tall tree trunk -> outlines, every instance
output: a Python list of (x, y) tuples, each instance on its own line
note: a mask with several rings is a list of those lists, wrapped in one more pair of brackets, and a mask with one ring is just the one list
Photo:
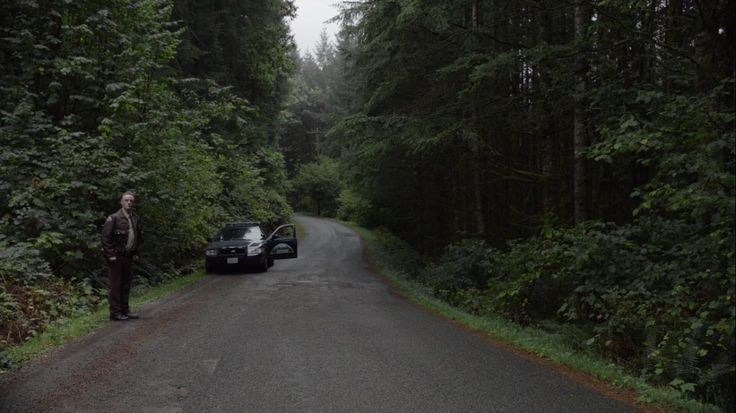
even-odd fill
[(715, 39), (717, 35), (718, 27), (716, 14), (717, 8), (715, 2), (705, 1), (696, 3), (698, 15), (696, 26), (697, 30), (695, 41), (695, 57), (698, 67), (695, 82), (695, 90), (702, 93), (708, 91), (714, 86), (715, 70), (715, 60), (714, 55), (717, 49)]
[[(484, 237), (486, 232), (485, 225), (485, 218), (483, 206), (483, 188), (485, 183), (483, 177), (483, 170), (484, 166), (481, 161), (484, 148), (483, 142), (484, 138), (478, 125), (477, 101), (477, 96), (475, 96), (471, 112), (473, 128), (476, 134), (476, 136), (470, 144), (471, 156), (471, 168), (470, 173), (472, 177), (472, 212), (473, 232), (479, 236)], [(474, 31), (478, 29), (480, 18), (480, 10), (479, 1), (477, 0), (472, 2), (470, 17), (472, 30)]]
[[(586, 51), (578, 49), (578, 56), (575, 63), (575, 97), (574, 120), (574, 135), (573, 139), (574, 149), (574, 215), (575, 223), (580, 223), (589, 218), (588, 200), (589, 196), (589, 177), (587, 161), (582, 153), (588, 145), (587, 124), (585, 117), (585, 107), (586, 101), (584, 97), (587, 89), (586, 80), (587, 64)], [(578, 45), (582, 49), (587, 33), (587, 29), (590, 19), (590, 7), (584, 0), (577, 3), (575, 7), (575, 38)]]
[[(548, 99), (539, 99), (531, 116), (538, 120), (535, 131), (539, 140), (538, 159), (542, 182), (541, 211), (544, 214), (550, 213), (557, 214), (558, 210), (559, 184), (558, 179), (559, 174), (556, 170), (555, 158), (557, 154), (554, 148), (557, 146), (553, 110)], [(550, 8), (550, 4), (544, 2), (537, 15), (538, 23), (536, 44), (550, 44), (555, 42)], [(537, 77), (531, 83), (531, 88), (538, 88), (542, 96), (550, 96), (551, 86), (551, 76), (547, 61), (540, 61), (533, 70)]]

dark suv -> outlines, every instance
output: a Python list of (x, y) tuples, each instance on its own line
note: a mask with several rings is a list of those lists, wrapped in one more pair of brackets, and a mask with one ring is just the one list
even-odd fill
[(229, 269), (248, 267), (254, 267), (262, 271), (267, 271), (275, 259), (297, 258), (297, 242), (295, 226), (291, 224), (281, 225), (269, 235), (261, 224), (257, 222), (239, 222), (226, 224), (215, 236), (209, 239), (205, 254), (205, 268), (208, 273)]

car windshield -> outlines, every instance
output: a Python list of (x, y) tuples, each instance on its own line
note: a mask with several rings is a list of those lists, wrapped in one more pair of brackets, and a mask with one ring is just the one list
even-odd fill
[(219, 232), (215, 238), (216, 241), (243, 240), (260, 241), (263, 237), (260, 227), (256, 226), (233, 226), (224, 228)]

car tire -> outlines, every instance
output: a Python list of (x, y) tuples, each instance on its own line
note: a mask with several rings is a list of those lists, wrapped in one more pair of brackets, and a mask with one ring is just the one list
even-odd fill
[(259, 270), (262, 272), (267, 272), (269, 267), (268, 263), (268, 259), (264, 258), (264, 259), (260, 265), (259, 266)]
[(211, 274), (217, 271), (214, 265), (207, 265), (206, 263), (205, 267), (205, 271), (207, 274)]
[(268, 267), (272, 267), (274, 264), (274, 259), (270, 258), (268, 258)]

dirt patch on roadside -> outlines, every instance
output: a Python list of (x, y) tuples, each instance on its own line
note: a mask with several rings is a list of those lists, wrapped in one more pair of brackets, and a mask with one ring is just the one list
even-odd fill
[[(94, 348), (96, 356), (83, 364), (79, 369), (69, 373), (68, 377), (60, 384), (36, 394), (34, 400), (28, 400), (28, 406), (23, 410), (30, 412), (41, 412), (56, 411), (72, 404), (89, 393), (91, 389), (107, 388), (114, 392), (113, 383), (119, 371), (126, 368), (127, 363), (139, 356), (141, 344), (173, 325), (179, 320), (198, 310), (198, 303), (193, 302), (195, 297), (185, 295), (181, 300), (164, 309), (154, 317), (144, 317), (139, 320), (116, 322), (111, 321), (109, 326), (102, 328), (107, 333), (87, 336), (87, 340), (93, 340), (85, 345)], [(27, 384), (29, 377), (24, 377), (30, 371), (36, 370), (52, 363), (59, 353), (52, 353), (35, 362), (35, 369), (24, 368), (11, 374), (15, 375), (14, 382), (6, 391), (19, 391), (13, 387)], [(118, 334), (121, 340), (106, 347), (97, 340), (109, 339), (109, 334)], [(210, 283), (203, 286), (205, 292), (216, 292), (226, 287), (222, 284)], [(119, 330), (131, 327), (130, 331), (124, 332)]]

